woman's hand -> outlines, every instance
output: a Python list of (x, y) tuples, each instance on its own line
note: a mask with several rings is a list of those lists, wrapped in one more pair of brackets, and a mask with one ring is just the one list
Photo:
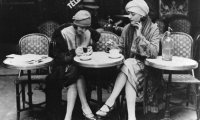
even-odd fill
[(94, 52), (93, 51), (92, 46), (88, 46), (87, 49), (87, 53), (85, 54), (90, 55)]
[(141, 22), (135, 22), (133, 26), (137, 27), (136, 28), (136, 34), (137, 36), (141, 36), (142, 35), (141, 32), (142, 26)]
[(75, 51), (75, 52), (77, 56), (81, 56), (84, 52), (83, 51), (83, 47), (77, 47)]

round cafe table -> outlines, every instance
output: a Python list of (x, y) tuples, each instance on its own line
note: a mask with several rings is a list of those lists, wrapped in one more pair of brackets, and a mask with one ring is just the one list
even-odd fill
[(175, 56), (173, 56), (172, 61), (166, 61), (162, 60), (162, 56), (159, 56), (155, 59), (146, 59), (145, 64), (145, 65), (153, 67), (158, 69), (165, 70), (169, 71), (169, 75), (168, 79), (167, 90), (166, 89), (167, 94), (166, 99), (166, 104), (165, 104), (166, 106), (164, 118), (161, 120), (171, 120), (170, 117), (169, 105), (170, 97), (170, 87), (172, 76), (172, 71), (179, 71), (190, 70), (194, 69), (198, 67), (198, 63), (194, 60), (187, 58)]
[(74, 61), (80, 66), (88, 68), (101, 68), (112, 67), (120, 64), (123, 63), (124, 57), (122, 54), (121, 57), (114, 59), (109, 57), (109, 53), (103, 52), (93, 52), (92, 56), (91, 54), (91, 59), (89, 60), (81, 60), (80, 57), (74, 57)]
[[(33, 105), (32, 100), (32, 94), (31, 77), (31, 70), (43, 68), (49, 67), (48, 66), (52, 63), (53, 59), (54, 58), (49, 57), (46, 55), (40, 55), (30, 54), (26, 54), (24, 55), (8, 55), (6, 59), (3, 62), (4, 67), (11, 69), (23, 70), (27, 70), (28, 82), (28, 102), (29, 108), (32, 108)], [(16, 90), (16, 94), (17, 110), (17, 119), (19, 119), (19, 112), (22, 111), (23, 111), (20, 107), (20, 94), (18, 90)], [(16, 85), (16, 89), (19, 89), (17, 87)]]
[[(87, 60), (81, 60), (80, 57), (74, 57), (74, 60), (77, 65), (85, 68), (107, 68), (117, 66), (123, 63), (124, 57), (122, 54), (119, 58), (115, 58), (115, 59), (109, 57), (109, 53), (103, 52), (93, 52), (92, 56), (91, 54), (91, 59)], [(102, 104), (102, 90), (101, 92), (102, 87), (100, 81), (101, 81), (100, 78), (101, 73), (99, 71), (98, 73), (98, 77), (97, 75), (96, 79), (99, 84), (97, 87), (97, 101), (99, 105)]]

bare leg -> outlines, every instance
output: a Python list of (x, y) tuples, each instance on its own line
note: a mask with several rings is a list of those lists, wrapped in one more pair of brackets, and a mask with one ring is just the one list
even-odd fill
[(82, 75), (78, 80), (77, 83), (77, 88), (78, 92), (82, 107), (82, 109), (84, 113), (84, 114), (88, 115), (92, 115), (90, 116), (87, 117), (91, 117), (95, 115), (91, 114), (92, 112), (88, 104), (86, 97), (86, 88), (85, 81)]
[(126, 98), (127, 104), (128, 116), (128, 120), (136, 120), (135, 111), (136, 96), (136, 92), (132, 85), (131, 85), (129, 81), (127, 81), (126, 84), (125, 88)]
[(72, 114), (74, 107), (77, 95), (77, 89), (76, 84), (73, 84), (68, 87), (67, 96), (67, 106), (65, 118), (64, 120), (71, 120), (72, 118)]
[[(115, 82), (115, 84), (112, 92), (110, 96), (105, 103), (106, 105), (110, 106), (110, 107), (114, 105), (116, 99), (125, 85), (127, 80), (127, 76), (122, 72), (120, 72)], [(104, 107), (103, 105), (100, 109), (103, 111), (97, 111), (96, 114), (101, 115), (106, 114), (104, 113), (109, 111), (108, 107), (104, 105)], [(104, 111), (106, 112), (101, 112)]]

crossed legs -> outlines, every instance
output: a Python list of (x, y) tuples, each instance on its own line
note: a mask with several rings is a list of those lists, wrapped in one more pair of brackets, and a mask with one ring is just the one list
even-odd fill
[(105, 103), (107, 105), (103, 105), (100, 109), (100, 110), (97, 111), (96, 114), (102, 116), (106, 116), (107, 112), (109, 112), (109, 108), (107, 106), (113, 107), (112, 106), (114, 105), (115, 101), (119, 95), (121, 91), (123, 88), (124, 86), (125, 88), (126, 98), (127, 102), (128, 116), (128, 120), (136, 120), (135, 113), (135, 106), (136, 96), (136, 92), (128, 80), (126, 75), (122, 72), (120, 72), (115, 82), (115, 84), (112, 92), (110, 96)]

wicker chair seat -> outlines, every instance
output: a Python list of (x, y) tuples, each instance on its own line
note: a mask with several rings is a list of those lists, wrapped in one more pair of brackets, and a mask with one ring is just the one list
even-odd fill
[[(175, 83), (189, 83), (194, 84), (192, 83), (196, 84), (196, 83), (200, 84), (200, 80), (199, 80), (191, 75), (189, 74), (172, 74), (172, 82)], [(168, 74), (164, 74), (163, 76), (164, 80), (167, 80), (169, 76)]]

